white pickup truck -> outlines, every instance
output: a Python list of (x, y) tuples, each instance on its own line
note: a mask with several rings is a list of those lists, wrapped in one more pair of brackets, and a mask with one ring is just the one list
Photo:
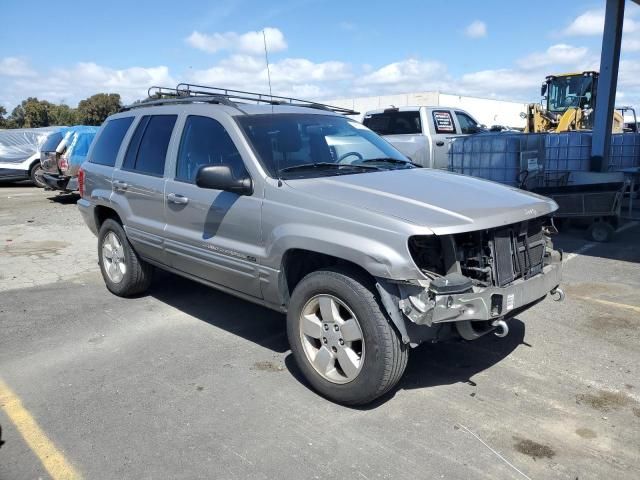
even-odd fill
[(449, 164), (448, 157), (448, 138), (457, 136), (481, 133), (487, 131), (471, 115), (463, 110), (445, 107), (413, 106), (381, 109), (368, 111), (364, 114), (363, 123), (367, 127), (383, 137), (415, 163), (425, 167), (447, 169)]

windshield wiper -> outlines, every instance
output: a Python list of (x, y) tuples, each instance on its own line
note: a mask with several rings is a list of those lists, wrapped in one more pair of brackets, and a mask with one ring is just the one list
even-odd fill
[(403, 164), (416, 166), (420, 166), (413, 162), (394, 158), (390, 157), (381, 157), (379, 158), (374, 158), (362, 160), (360, 163), (380, 163)]
[(370, 170), (379, 170), (379, 168), (374, 166), (354, 164), (344, 164), (328, 162), (320, 162), (316, 163), (308, 163), (286, 167), (279, 170), (282, 172), (288, 172), (306, 170), (312, 170), (317, 169), (321, 170), (328, 169), (338, 170), (339, 169), (352, 168)]

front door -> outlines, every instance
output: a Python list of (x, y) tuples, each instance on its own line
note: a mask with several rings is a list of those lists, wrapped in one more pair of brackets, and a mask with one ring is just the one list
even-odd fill
[(166, 250), (169, 263), (173, 268), (236, 291), (257, 297), (261, 296), (259, 283), (257, 258), (259, 254), (261, 209), (262, 200), (257, 193), (247, 196), (224, 191), (200, 188), (194, 184), (198, 169), (205, 165), (228, 165), (236, 175), (247, 174), (241, 156), (233, 141), (221, 123), (209, 116), (190, 115), (186, 117), (175, 164), (175, 171), (169, 173), (165, 189), (166, 209)]
[(163, 240), (165, 222), (164, 197), (165, 180), (163, 177), (167, 152), (177, 115), (146, 115), (141, 117), (128, 146), (121, 168), (114, 170), (113, 181), (113, 201), (119, 204), (128, 238), (141, 256), (164, 263)]

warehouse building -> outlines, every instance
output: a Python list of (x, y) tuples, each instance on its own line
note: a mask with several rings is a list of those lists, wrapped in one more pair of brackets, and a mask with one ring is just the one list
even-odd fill
[(524, 128), (524, 120), (520, 117), (521, 113), (526, 111), (526, 103), (451, 94), (434, 91), (424, 92), (378, 96), (336, 99), (322, 102), (341, 107), (350, 108), (363, 114), (368, 110), (391, 107), (414, 106), (437, 106), (459, 108), (468, 112), (480, 123), (490, 127), (494, 125), (499, 125), (517, 128)]

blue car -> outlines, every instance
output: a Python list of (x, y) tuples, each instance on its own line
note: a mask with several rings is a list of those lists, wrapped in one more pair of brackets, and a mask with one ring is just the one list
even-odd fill
[(84, 161), (99, 127), (85, 126), (74, 126), (65, 128), (50, 135), (43, 145), (41, 152), (41, 165), (43, 170), (42, 179), (48, 189), (58, 190), (65, 192), (73, 192), (78, 190), (77, 174), (80, 167)]

